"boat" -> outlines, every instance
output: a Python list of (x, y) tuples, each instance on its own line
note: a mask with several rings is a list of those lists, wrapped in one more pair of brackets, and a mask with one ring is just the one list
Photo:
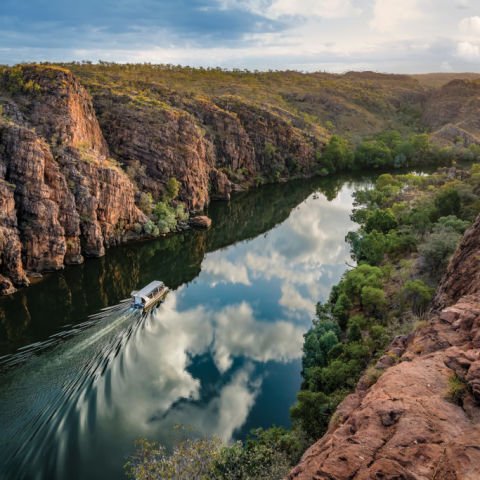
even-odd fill
[(169, 290), (163, 282), (156, 280), (158, 281), (153, 281), (138, 291), (134, 291), (131, 293), (132, 299), (132, 307), (145, 311), (149, 310), (157, 305), (164, 300), (165, 297)]

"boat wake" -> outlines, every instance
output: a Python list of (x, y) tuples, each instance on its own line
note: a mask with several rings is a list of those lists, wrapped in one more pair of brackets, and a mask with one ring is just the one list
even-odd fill
[[(22, 349), (16, 353), (2, 359), (0, 368), (5, 369), (0, 376), (0, 410), (5, 421), (0, 430), (0, 478), (17, 479), (46, 479), (63, 478), (64, 464), (79, 440), (79, 429), (94, 425), (97, 400), (96, 384), (99, 378), (104, 377), (108, 386), (109, 365), (114, 361), (124, 362), (123, 351), (130, 339), (145, 323), (150, 316), (130, 307), (129, 299), (117, 305), (103, 310), (79, 325), (69, 326), (44, 342), (38, 342)], [(108, 387), (102, 393), (102, 401), (109, 402)]]

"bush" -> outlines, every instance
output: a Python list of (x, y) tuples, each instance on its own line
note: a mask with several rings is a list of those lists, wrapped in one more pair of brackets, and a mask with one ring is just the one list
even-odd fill
[(461, 235), (454, 231), (447, 229), (448, 230), (438, 231), (431, 234), (425, 242), (419, 246), (419, 251), (422, 257), (424, 268), (427, 273), (434, 279), (437, 279), (447, 267), (449, 259), (455, 250)]
[(380, 268), (366, 264), (361, 264), (352, 270), (348, 271), (345, 275), (342, 281), (341, 286), (352, 302), (360, 302), (360, 297), (363, 287), (367, 286), (381, 288), (383, 274)]
[(166, 202), (170, 202), (174, 200), (178, 197), (180, 190), (181, 185), (180, 183), (176, 178), (172, 177), (168, 181), (165, 187), (165, 195), (164, 197)]
[(168, 233), (176, 229), (177, 223), (175, 212), (171, 207), (164, 202), (158, 202), (155, 206), (153, 210), (153, 214), (155, 215), (157, 221), (157, 225), (161, 233)]
[(420, 316), (425, 312), (433, 296), (434, 290), (422, 281), (417, 279), (418, 280), (410, 280), (406, 282), (402, 290), (401, 295), (405, 306), (410, 307), (415, 315)]
[(282, 478), (287, 474), (291, 467), (285, 454), (275, 444), (271, 444), (263, 438), (249, 439), (244, 446), (240, 441), (229, 447), (224, 447), (217, 458), (211, 471), (208, 476), (202, 478), (202, 480), (251, 480), (255, 479), (276, 480)]
[(143, 227), (146, 234), (149, 235), (156, 237), (160, 234), (159, 228), (157, 226), (153, 221), (149, 220)]
[(461, 201), (459, 193), (457, 189), (451, 187), (441, 190), (436, 196), (434, 202), (439, 217), (444, 217), (448, 216), (453, 215), (458, 217), (460, 215), (461, 205)]
[(151, 193), (142, 192), (140, 195), (139, 202), (138, 204), (140, 209), (145, 213), (145, 215), (149, 216), (152, 214), (153, 208), (153, 198)]
[(384, 234), (375, 230), (369, 233), (365, 233), (360, 230), (359, 232), (349, 232), (346, 237), (347, 242), (351, 244), (352, 257), (359, 262), (364, 262), (371, 265), (379, 265), (383, 260), (388, 247), (387, 243), (387, 239)]
[(367, 217), (366, 223), (364, 228), (367, 233), (369, 233), (375, 230), (382, 233), (387, 233), (391, 230), (397, 228), (398, 224), (396, 219), (393, 213), (390, 209), (382, 210), (377, 209), (369, 215)]
[(320, 438), (325, 432), (328, 426), (331, 416), (340, 402), (345, 397), (345, 392), (339, 392), (335, 395), (327, 395), (322, 392), (314, 392), (306, 390), (301, 390), (297, 396), (297, 402), (290, 411), (293, 422), (298, 422), (303, 431), (313, 440)]
[(457, 374), (453, 374), (448, 381), (448, 387), (447, 398), (452, 402), (456, 404), (462, 406), (464, 398), (468, 392), (468, 388), (466, 383)]
[(136, 450), (125, 466), (125, 470), (129, 478), (136, 480), (163, 480), (167, 479), (182, 480), (202, 480), (210, 478), (220, 453), (221, 443), (217, 440), (199, 439), (201, 440), (186, 440), (179, 443), (174, 449), (172, 453), (168, 453), (165, 447), (157, 443), (144, 440), (137, 441)]
[(447, 230), (451, 230), (460, 234), (463, 234), (470, 224), (470, 222), (462, 220), (456, 216), (452, 215), (447, 216), (439, 218), (433, 226), (433, 232), (439, 232)]
[(367, 314), (376, 315), (381, 315), (385, 310), (387, 303), (386, 298), (384, 293), (382, 289), (368, 286), (362, 287), (361, 296), (361, 301), (363, 309)]
[(336, 135), (333, 135), (323, 152), (322, 158), (324, 166), (329, 172), (336, 172), (345, 170), (351, 168), (353, 164), (354, 155), (353, 150), (349, 143), (344, 139)]
[(362, 142), (355, 152), (355, 160), (358, 166), (369, 168), (378, 168), (388, 166), (392, 164), (392, 152), (382, 141), (374, 140), (368, 140)]
[(349, 314), (349, 312), (352, 307), (352, 303), (349, 298), (345, 293), (341, 293), (338, 298), (333, 310), (333, 313), (339, 324), (342, 329), (346, 326), (346, 324)]

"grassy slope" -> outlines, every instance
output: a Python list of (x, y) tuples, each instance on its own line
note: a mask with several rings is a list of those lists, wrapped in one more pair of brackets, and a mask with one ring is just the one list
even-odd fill
[(212, 101), (220, 97), (232, 95), (246, 102), (267, 108), (296, 123), (303, 122), (308, 129), (324, 129), (354, 138), (392, 128), (405, 132), (416, 131), (422, 128), (419, 122), (421, 101), (429, 91), (414, 78), (402, 75), (383, 75), (366, 72), (341, 75), (318, 73), (305, 74), (293, 71), (277, 72), (238, 72), (141, 65), (88, 65), (66, 64), (92, 93), (109, 90), (119, 94), (125, 94), (144, 101), (154, 101), (169, 104), (172, 96), (203, 98)]

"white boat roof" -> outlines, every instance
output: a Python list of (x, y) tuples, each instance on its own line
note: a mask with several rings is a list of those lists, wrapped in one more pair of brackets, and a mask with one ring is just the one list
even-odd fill
[(164, 283), (160, 281), (153, 281), (147, 285), (143, 288), (137, 292), (136, 292), (134, 296), (137, 297), (141, 297), (148, 298), (148, 296), (151, 292), (154, 289), (159, 287), (164, 286)]

